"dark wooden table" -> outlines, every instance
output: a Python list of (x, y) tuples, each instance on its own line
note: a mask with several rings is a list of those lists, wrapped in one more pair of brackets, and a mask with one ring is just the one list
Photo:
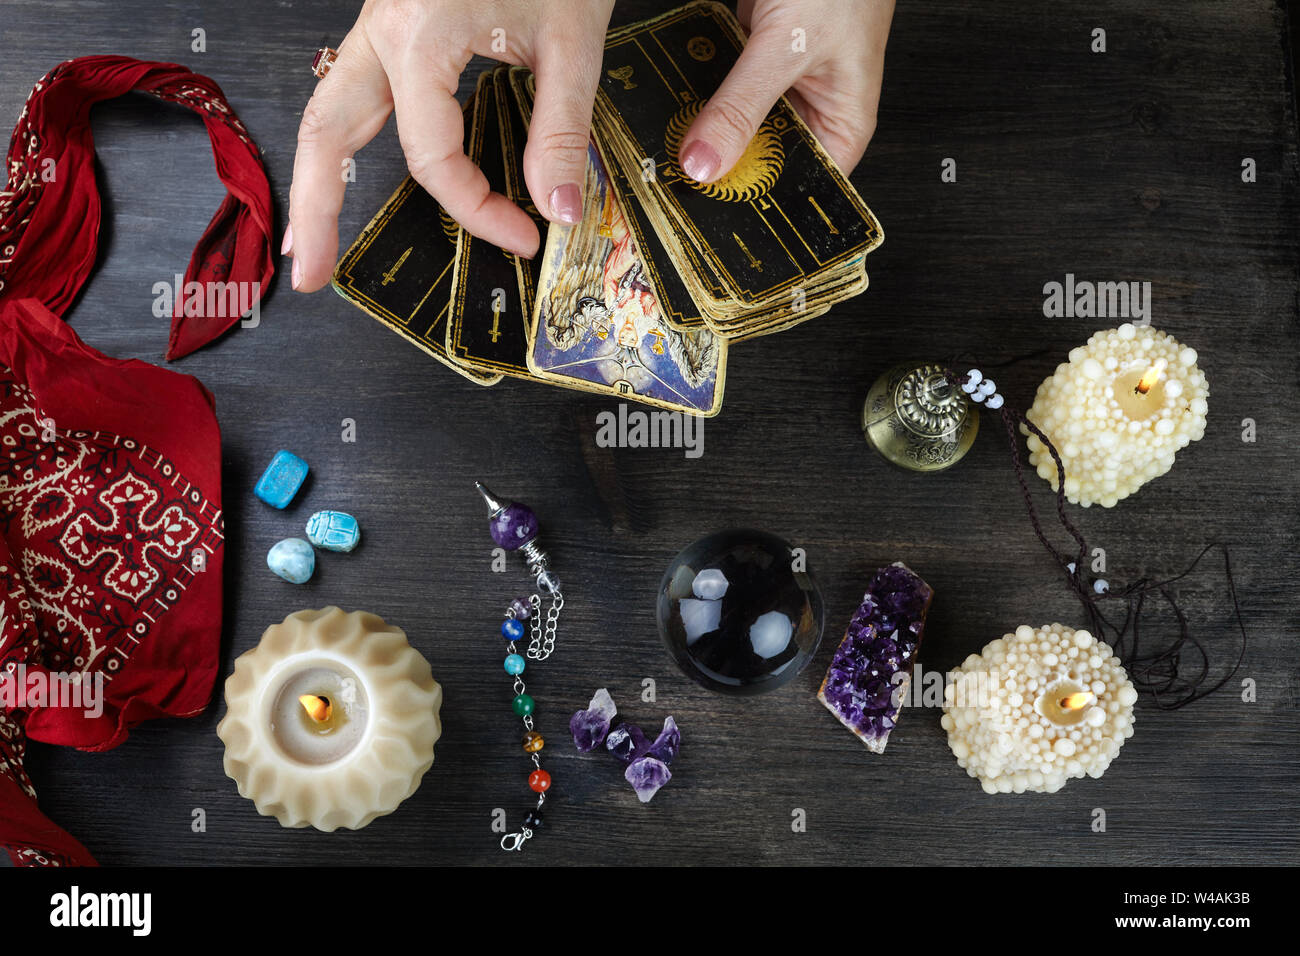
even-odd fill
[[(34, 745), (29, 761), (45, 811), (107, 864), (726, 863), (1257, 863), (1298, 859), (1296, 535), (1298, 531), (1297, 141), (1286, 11), (1274, 1), (901, 3), (890, 43), (879, 130), (853, 180), (884, 224), (888, 240), (870, 259), (871, 290), (818, 321), (735, 348), (722, 416), (707, 423), (704, 455), (596, 448), (595, 417), (608, 401), (516, 381), (481, 390), (437, 365), (327, 290), (304, 298), (279, 281), (262, 307), (262, 322), (176, 364), (215, 392), (223, 431), (228, 550), (222, 672), (290, 610), (331, 604), (374, 611), (407, 631), (445, 689), (444, 734), (423, 787), (395, 813), (354, 834), (283, 830), (240, 797), (222, 769), (220, 686), (203, 717), (143, 725), (116, 751), (93, 755)], [(1111, 583), (1176, 571), (1212, 540), (1231, 547), (1251, 643), (1240, 674), (1225, 691), (1176, 713), (1139, 702), (1136, 732), (1102, 780), (1073, 780), (1057, 795), (988, 796), (954, 763), (935, 709), (906, 711), (884, 757), (870, 755), (814, 699), (815, 688), (871, 570), (902, 558), (938, 591), (921, 657), (926, 669), (946, 669), (1020, 623), (1081, 622), (1080, 609), (1047, 564), (1017, 498), (1005, 443), (989, 425), (961, 466), (929, 478), (894, 470), (863, 445), (857, 416), (869, 383), (895, 360), (969, 353), (990, 364), (1043, 350), (997, 376), (1010, 402), (1027, 405), (1038, 382), (1105, 321), (1043, 318), (1043, 284), (1069, 273), (1095, 280), (1150, 280), (1156, 325), (1197, 348), (1212, 388), (1208, 433), (1164, 476), (1112, 510), (1072, 510), (1093, 544), (1107, 550)], [(281, 219), (287, 206), (298, 116), (314, 82), (307, 65), (323, 37), (341, 38), (358, 3), (7, 0), (0, 22), (0, 116), (15, 118), (32, 83), (61, 59), (95, 52), (180, 61), (217, 79), (264, 151)], [(655, 634), (654, 591), (670, 557), (698, 535), (734, 524), (765, 527), (806, 548), (830, 609), (817, 662), (782, 692), (743, 701), (713, 696), (678, 674)], [(201, 125), (192, 115), (132, 97), (97, 109), (95, 127), (107, 206), (102, 264), (70, 320), (87, 342), (111, 355), (161, 361), (168, 326), (151, 315), (152, 283), (178, 272), (222, 195)], [(498, 607), (522, 577), (493, 575), (476, 477), (535, 506), (570, 601), (557, 655), (529, 673), (556, 783), (548, 831), (520, 857), (504, 858), (490, 829), (492, 808), (525, 806), (524, 767), (500, 662)], [(674, 780), (649, 806), (639, 806), (611, 761), (579, 756), (566, 742), (566, 716), (604, 685), (647, 727), (674, 713), (686, 737)], [(312, 583), (294, 588), (265, 570), (265, 550), (325, 506), (358, 514), (365, 542), (354, 556), (325, 556)], [(340, 227), (345, 246), (404, 175), (392, 125), (360, 155)], [(315, 470), (309, 490), (284, 514), (262, 505), (250, 489), (278, 447), (302, 454)], [(1178, 587), (1194, 625), (1226, 656), (1234, 639), (1222, 579), (1206, 570)], [(654, 13), (662, 4), (622, 2), (616, 23)], [(1106, 29), (1107, 53), (1089, 52), (1094, 27)], [(638, 702), (645, 677), (657, 680), (657, 702)], [(941, 161), (956, 159), (958, 182), (940, 182)], [(207, 53), (190, 52), (192, 29), (206, 30)], [(1242, 702), (1239, 679), (1257, 681), (1258, 700)], [(1242, 183), (1242, 158), (1256, 160), (1258, 181)], [(207, 832), (191, 832), (192, 809), (206, 810)], [(342, 419), (355, 419), (357, 442), (341, 442)], [(1106, 809), (1107, 832), (1092, 832), (1093, 808)], [(1242, 442), (1242, 419), (1257, 422), (1258, 441)], [(792, 832), (794, 810), (806, 810), (807, 832)]]

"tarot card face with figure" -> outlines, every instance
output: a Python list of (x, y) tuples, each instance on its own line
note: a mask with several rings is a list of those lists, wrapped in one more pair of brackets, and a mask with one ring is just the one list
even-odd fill
[(653, 405), (705, 416), (715, 415), (721, 405), (726, 368), (727, 342), (704, 329), (683, 331), (666, 321), (656, 290), (611, 185), (599, 153), (593, 143), (589, 146), (582, 221), (574, 226), (552, 225), (548, 231), (530, 335), (529, 367), (537, 377), (571, 387), (612, 395), (625, 395)]

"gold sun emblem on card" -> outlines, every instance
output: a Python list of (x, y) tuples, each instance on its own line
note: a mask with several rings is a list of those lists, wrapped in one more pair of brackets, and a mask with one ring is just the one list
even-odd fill
[(781, 138), (771, 118), (764, 121), (734, 168), (726, 175), (713, 183), (699, 183), (684, 174), (677, 162), (682, 141), (705, 101), (698, 100), (684, 105), (668, 122), (665, 139), (668, 152), (681, 179), (711, 199), (732, 202), (751, 202), (767, 194), (777, 182), (783, 167), (784, 153)]
[(687, 51), (692, 58), (700, 62), (706, 62), (712, 59), (716, 51), (715, 46), (709, 38), (702, 36), (697, 36), (688, 41)]

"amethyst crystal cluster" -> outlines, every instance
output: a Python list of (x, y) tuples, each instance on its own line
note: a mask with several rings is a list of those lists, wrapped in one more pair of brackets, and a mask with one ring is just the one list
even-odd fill
[(817, 696), (872, 752), (883, 753), (908, 687), (933, 591), (923, 580), (900, 562), (876, 571), (833, 659)]
[(651, 743), (639, 726), (617, 720), (617, 709), (607, 690), (603, 688), (595, 693), (587, 709), (575, 713), (569, 722), (576, 748), (581, 752), (591, 752), (602, 746), (625, 766), (624, 777), (632, 786), (641, 802), (648, 802), (672, 776), (668, 768), (680, 749), (681, 735), (673, 717), (667, 717), (657, 738)]

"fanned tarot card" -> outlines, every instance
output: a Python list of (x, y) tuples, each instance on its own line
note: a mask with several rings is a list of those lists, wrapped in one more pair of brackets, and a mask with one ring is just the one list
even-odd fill
[(613, 190), (595, 143), (589, 146), (582, 221), (575, 226), (551, 225), (548, 231), (530, 338), (529, 367), (538, 378), (579, 389), (629, 398), (652, 405), (707, 416), (715, 415), (721, 405), (726, 370), (727, 342), (705, 330), (680, 330), (665, 320), (656, 291)]
[[(528, 213), (543, 238), (549, 225), (533, 202), (525, 181), (523, 158), (532, 108), (518, 100), (509, 78), (512, 67), (501, 66), (492, 71), (505, 177), (505, 195)], [(541, 255), (529, 260), (514, 255), (524, 320), (526, 325), (532, 314), (537, 284), (540, 277)]]
[(526, 126), (531, 124), (532, 107), (535, 100), (535, 79), (531, 70), (526, 67), (518, 66), (511, 66), (507, 74), (507, 81), (514, 94), (516, 102)]
[(483, 374), (459, 365), (448, 357), (445, 346), (445, 328), (459, 227), (418, 183), (408, 176), (360, 234), (338, 263), (331, 279), (336, 292), (431, 356), (479, 385), (493, 385), (501, 379), (499, 375)]
[[(523, 309), (520, 269), (513, 255), (460, 229), (446, 332), (446, 352), (453, 361), (482, 372), (530, 378), (527, 363), (527, 316)], [(467, 145), (468, 156), (481, 168), (494, 192), (507, 193), (506, 160), (502, 151), (501, 119), (491, 70), (480, 76), (474, 98), (474, 107)]]

